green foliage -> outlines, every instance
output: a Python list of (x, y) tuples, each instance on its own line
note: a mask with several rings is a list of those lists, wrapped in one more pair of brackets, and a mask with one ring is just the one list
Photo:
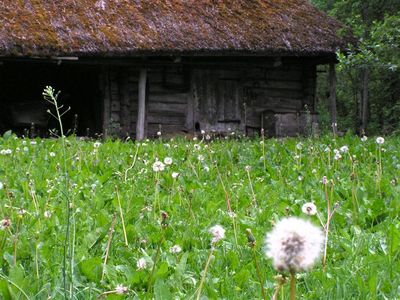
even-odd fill
[[(338, 53), (338, 97), (339, 127), (343, 130), (349, 128), (358, 129), (360, 116), (360, 101), (362, 85), (362, 73), (367, 69), (369, 73), (369, 132), (392, 132), (400, 129), (399, 121), (400, 115), (400, 1), (394, 0), (373, 0), (369, 1), (359, 0), (352, 0), (322, 1), (314, 0), (313, 3), (351, 28), (358, 41), (357, 46), (351, 46), (348, 53)], [(324, 92), (319, 93), (323, 99)]]
[[(250, 228), (256, 240), (255, 248), (267, 296), (273, 295), (275, 273), (263, 252), (263, 240), (273, 223), (287, 215), (302, 216), (319, 225), (318, 218), (302, 215), (301, 205), (312, 200), (317, 206), (322, 219), (326, 221), (326, 202), (321, 178), (326, 175), (332, 182), (331, 201), (341, 205), (332, 220), (329, 240), (327, 273), (318, 264), (314, 270), (298, 275), (298, 294), (300, 299), (396, 299), (400, 283), (400, 233), (399, 136), (388, 137), (380, 149), (372, 138), (363, 143), (356, 137), (348, 135), (335, 140), (328, 136), (317, 139), (273, 139), (265, 141), (265, 154), (260, 140), (222, 140), (194, 142), (185, 140), (132, 142), (109, 141), (99, 144), (70, 137), (65, 139), (68, 172), (71, 184), (71, 207), (76, 226), (72, 226), (71, 245), (74, 251), (73, 277), (74, 299), (95, 299), (100, 295), (108, 299), (188, 299), (195, 295), (210, 249), (209, 227), (220, 223), (226, 230), (226, 238), (217, 245), (206, 278), (202, 294), (210, 299), (260, 299), (260, 287), (252, 256), (252, 250), (247, 244), (246, 228)], [(63, 179), (59, 172), (63, 149), (58, 140), (28, 140), (10, 136), (0, 140), (0, 150), (11, 149), (0, 154), (0, 182), (4, 185), (0, 190), (0, 219), (9, 218), (12, 225), (6, 230), (0, 230), (0, 299), (25, 299), (24, 293), (31, 299), (63, 298), (63, 284), (61, 276), (64, 233), (66, 229)], [(157, 175), (152, 168), (153, 162), (170, 156), (174, 162)], [(168, 227), (163, 229), (155, 199), (156, 193), (162, 210), (168, 213)], [(348, 144), (349, 150), (338, 160), (333, 159), (334, 150)], [(117, 196), (118, 189), (128, 240), (126, 246)], [(236, 242), (232, 217), (227, 210), (227, 195), (235, 215), (237, 238)], [(127, 294), (117, 295), (114, 291), (119, 284), (130, 289)], [(379, 152), (382, 156), (382, 177), (378, 175)], [(183, 251), (174, 254), (170, 249), (177, 244)], [(114, 214), (117, 218), (111, 240), (110, 235)], [(142, 257), (147, 267), (138, 268), (137, 262)], [(255, 207), (250, 182), (253, 187), (257, 206)], [(181, 174), (176, 179), (172, 178), (173, 171)], [(245, 167), (250, 166), (250, 181)], [(153, 285), (148, 287), (151, 272)], [(108, 260), (104, 265), (107, 248)]]

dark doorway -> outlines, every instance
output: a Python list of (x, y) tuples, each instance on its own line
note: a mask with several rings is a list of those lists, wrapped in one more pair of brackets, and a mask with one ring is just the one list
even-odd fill
[(63, 123), (66, 133), (74, 133), (78, 135), (86, 135), (88, 131), (92, 134), (101, 132), (101, 106), (99, 86), (99, 67), (71, 63), (67, 64), (28, 62), (24, 61), (18, 62), (5, 61), (0, 67), (0, 133), (10, 129), (20, 135), (25, 133), (33, 127), (35, 134), (42, 136), (49, 136), (49, 129), (58, 128), (57, 123), (46, 111), (53, 108), (47, 105), (42, 96), (43, 89), (47, 86), (51, 86), (58, 91), (61, 91), (58, 101), (66, 107), (72, 108), (63, 118)]

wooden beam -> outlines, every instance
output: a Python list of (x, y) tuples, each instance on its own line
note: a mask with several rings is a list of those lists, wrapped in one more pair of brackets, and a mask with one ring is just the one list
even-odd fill
[(337, 133), (337, 116), (336, 95), (336, 88), (337, 82), (335, 65), (336, 64), (333, 63), (329, 64), (329, 83), (330, 95), (329, 99), (330, 105), (330, 109), (331, 121), (333, 133), (336, 137)]
[(146, 97), (147, 75), (147, 69), (143, 67), (140, 71), (138, 87), (138, 111), (136, 127), (136, 140), (140, 141), (144, 139), (146, 134), (145, 131), (146, 108)]

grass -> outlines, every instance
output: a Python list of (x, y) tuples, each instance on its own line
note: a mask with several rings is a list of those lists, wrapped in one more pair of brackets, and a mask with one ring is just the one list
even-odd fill
[[(311, 272), (297, 274), (297, 295), (299, 299), (397, 299), (400, 287), (400, 223), (399, 219), (400, 203), (400, 137), (388, 137), (380, 149), (373, 137), (364, 142), (353, 136), (334, 139), (326, 135), (318, 139), (284, 139), (280, 140), (236, 139), (205, 141), (188, 141), (183, 139), (146, 141), (139, 143), (106, 140), (99, 145), (72, 137), (66, 139), (68, 185), (72, 217), (70, 245), (73, 266), (66, 280), (73, 289), (66, 294), (75, 299), (152, 299), (194, 299), (211, 250), (209, 228), (220, 223), (226, 230), (226, 237), (216, 245), (206, 274), (201, 294), (209, 299), (262, 299), (260, 276), (265, 281), (263, 285), (268, 298), (276, 288), (274, 277), (278, 274), (263, 253), (263, 239), (276, 221), (288, 215), (311, 219), (314, 224), (321, 226), (317, 216), (305, 216), (300, 209), (305, 202), (315, 202), (323, 223), (327, 221), (327, 193), (332, 207), (339, 205), (330, 223), (325, 272), (320, 262)], [(66, 224), (65, 187), (63, 168), (63, 150), (60, 140), (22, 139), (9, 135), (0, 140), (0, 150), (12, 149), (11, 153), (0, 154), (0, 219), (10, 219), (11, 225), (0, 230), (0, 299), (61, 299), (65, 296), (62, 274)], [(152, 166), (156, 159), (162, 160), (171, 156), (173, 163), (160, 172), (154, 172)], [(350, 148), (339, 160), (335, 160), (333, 150), (346, 145)], [(256, 241), (254, 247), (248, 246), (247, 228), (251, 229)], [(290, 286), (285, 284), (278, 299), (288, 299)], [(117, 295), (114, 290), (119, 285), (129, 288), (127, 295)], [(178, 244), (183, 251), (176, 253), (169, 249)], [(326, 191), (321, 181), (324, 175), (329, 181)], [(138, 268), (137, 262), (142, 257), (146, 263)], [(259, 273), (254, 262), (254, 252), (259, 266)], [(176, 179), (171, 176), (173, 172), (180, 173)], [(169, 217), (160, 218), (163, 210)]]

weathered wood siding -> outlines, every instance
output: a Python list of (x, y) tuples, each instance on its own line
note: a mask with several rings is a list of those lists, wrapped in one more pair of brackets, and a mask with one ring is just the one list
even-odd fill
[[(166, 133), (190, 132), (196, 130), (200, 130), (225, 132), (231, 130), (239, 130), (248, 132), (259, 131), (261, 127), (269, 127), (270, 135), (283, 134), (294, 134), (292, 129), (285, 130), (281, 128), (287, 126), (294, 128), (293, 122), (300, 123), (299, 118), (283, 114), (293, 113), (298, 114), (307, 108), (310, 112), (314, 112), (314, 105), (316, 78), (316, 70), (315, 65), (290, 64), (277, 67), (253, 67), (249, 68), (239, 67), (233, 68), (221, 67), (177, 65), (167, 66), (152, 66), (147, 68), (146, 128), (147, 136), (154, 136), (159, 130)], [(103, 126), (105, 131), (122, 136), (130, 135), (134, 137), (137, 117), (138, 83), (139, 67), (108, 67), (103, 70), (100, 83), (102, 89), (104, 108), (104, 119)], [(280, 122), (279, 129), (276, 122)], [(270, 120), (265, 116), (270, 115)]]

